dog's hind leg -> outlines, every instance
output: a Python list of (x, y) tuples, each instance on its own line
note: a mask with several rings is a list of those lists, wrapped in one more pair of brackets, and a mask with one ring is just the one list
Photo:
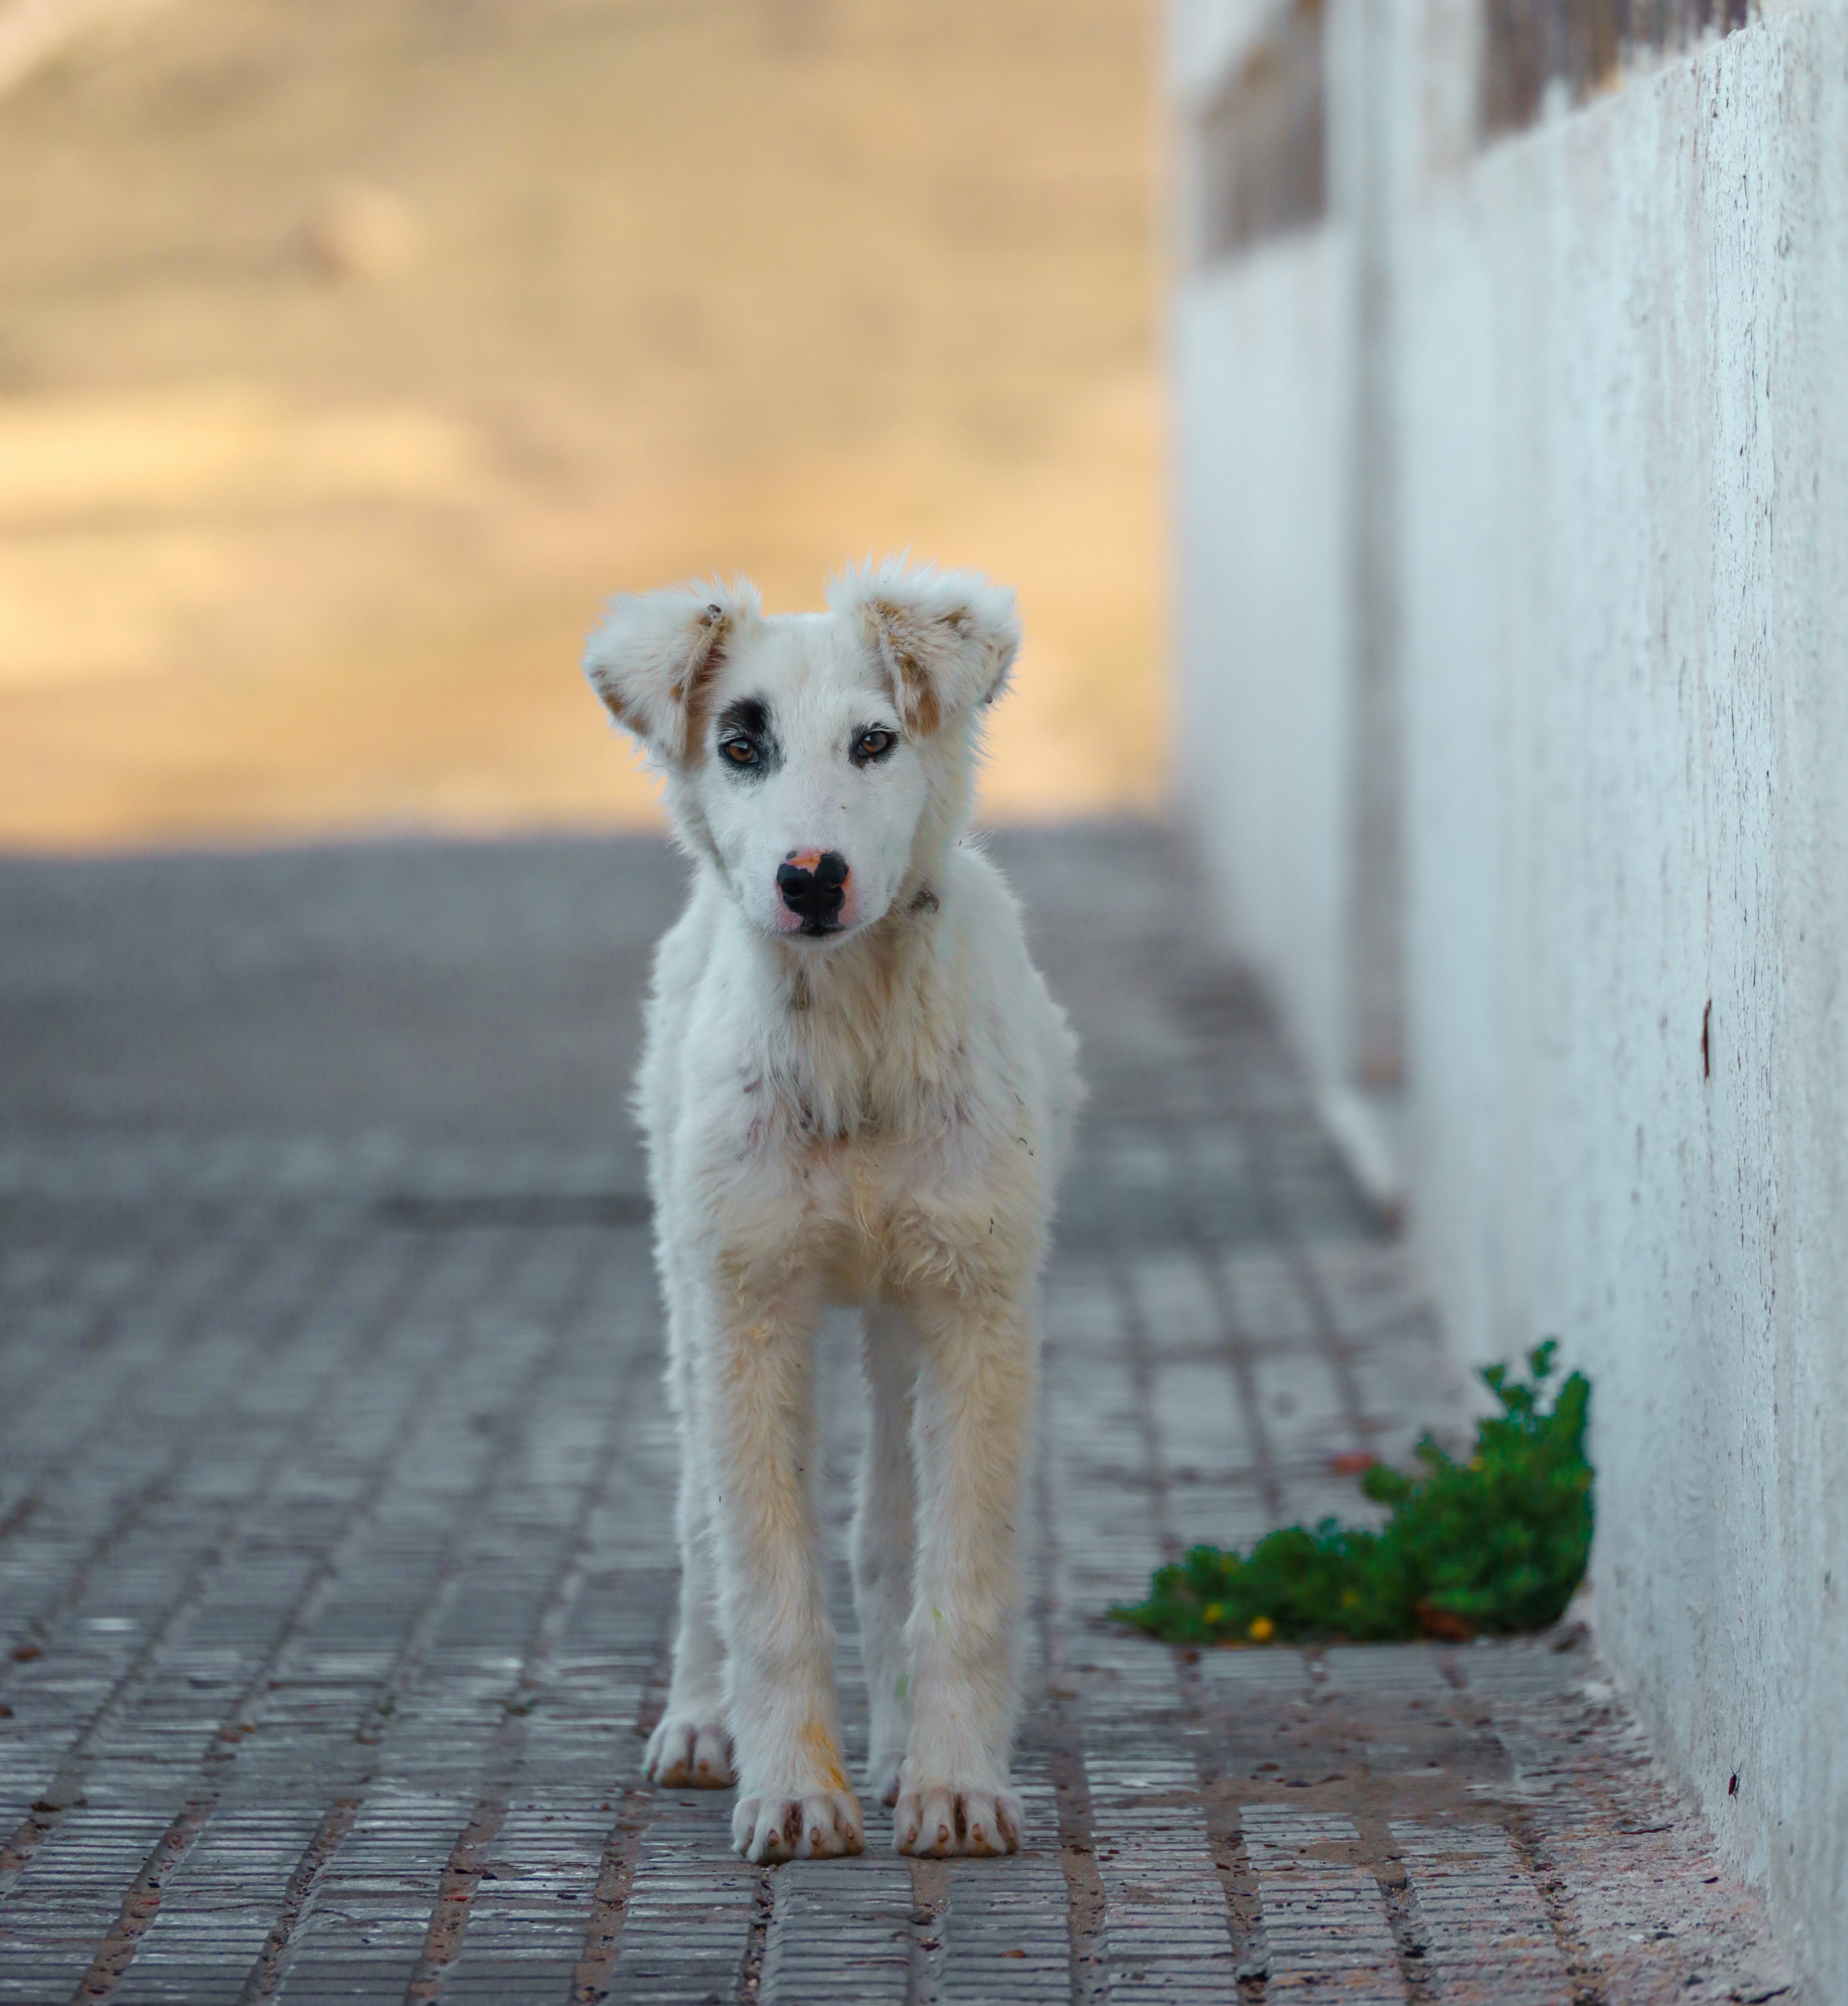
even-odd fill
[(870, 1395), (870, 1431), (859, 1470), (852, 1537), (853, 1581), (870, 1701), (870, 1729), (867, 1780), (869, 1791), (888, 1806), (894, 1804), (909, 1733), (911, 1710), (905, 1631), (914, 1601), (914, 1462), (910, 1435), (917, 1355), (915, 1332), (901, 1311), (890, 1304), (873, 1304), (865, 1311), (865, 1364)]
[(681, 1562), (679, 1621), (673, 1649), (672, 1678), (666, 1708), (648, 1743), (645, 1767), (649, 1778), (666, 1787), (726, 1788), (734, 1781), (731, 1740), (724, 1718), (725, 1649), (719, 1624), (710, 1485), (694, 1406), (695, 1389), (679, 1310), (670, 1303), (669, 1396), (679, 1420), (680, 1466), (677, 1515)]

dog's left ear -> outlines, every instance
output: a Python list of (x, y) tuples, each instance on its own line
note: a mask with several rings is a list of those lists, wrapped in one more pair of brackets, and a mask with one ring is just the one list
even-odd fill
[(975, 572), (940, 572), (931, 565), (909, 566), (902, 557), (851, 568), (830, 582), (826, 597), (831, 612), (857, 624), (882, 661), (906, 729), (924, 737), (934, 734), (947, 718), (971, 706), (991, 702), (1003, 692), (1021, 640), (1012, 589), (991, 584)]

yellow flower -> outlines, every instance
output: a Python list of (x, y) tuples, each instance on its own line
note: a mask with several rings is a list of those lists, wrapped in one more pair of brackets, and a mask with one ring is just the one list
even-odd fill
[(1267, 1616), (1260, 1616), (1252, 1621), (1247, 1633), (1252, 1641), (1260, 1644), (1267, 1642), (1274, 1635), (1275, 1626), (1274, 1621)]
[(1467, 1467), (1473, 1472), (1480, 1473), (1484, 1466), (1484, 1459), (1480, 1456), (1474, 1456), (1470, 1460)]
[(1217, 1603), (1206, 1605), (1203, 1611), (1203, 1619), (1209, 1625), (1218, 1623), (1223, 1614), (1223, 1607)]

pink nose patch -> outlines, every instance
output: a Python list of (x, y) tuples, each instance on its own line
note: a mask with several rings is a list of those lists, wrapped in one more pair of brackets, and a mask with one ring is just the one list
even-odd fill
[(846, 859), (837, 852), (810, 850), (795, 853), (778, 866), (775, 875), (779, 896), (786, 910), (799, 919), (801, 931), (811, 934), (838, 931), (846, 900), (845, 885), (850, 874)]

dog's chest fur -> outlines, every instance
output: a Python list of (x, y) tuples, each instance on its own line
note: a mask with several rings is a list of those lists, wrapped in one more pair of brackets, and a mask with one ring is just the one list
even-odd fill
[(949, 1137), (969, 1118), (971, 1070), (964, 1013), (958, 1009), (954, 974), (932, 952), (937, 911), (921, 918), (906, 910), (881, 921), (859, 953), (833, 963), (783, 965), (768, 973), (743, 1065), (752, 1146), (815, 1156), (887, 1140), (924, 1142)]
[[(935, 1277), (958, 1292), (1036, 1262), (1050, 1167), (1034, 1110), (1045, 1096), (1019, 1074), (1018, 1026), (1001, 1022), (992, 993), (996, 941), (984, 920), (979, 882), (954, 896), (905, 901), (848, 955), (795, 961), (734, 934), (724, 914), (676, 998), (673, 945), (666, 951), (652, 1042), (663, 1064), (697, 1062), (671, 1131), (672, 1183), (702, 1193), (700, 1209), (734, 1262), (799, 1264), (843, 1298)], [(697, 929), (700, 900), (682, 926)]]

